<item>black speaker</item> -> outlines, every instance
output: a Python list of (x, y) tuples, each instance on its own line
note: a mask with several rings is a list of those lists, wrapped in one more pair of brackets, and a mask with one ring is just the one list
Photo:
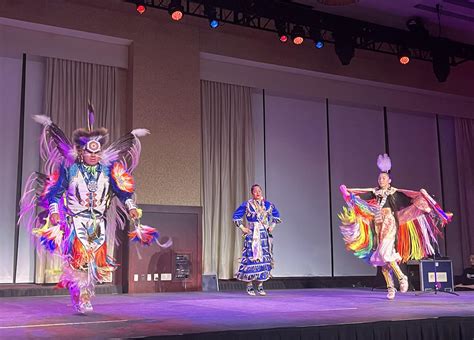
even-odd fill
[[(452, 260), (421, 260), (420, 263), (420, 287), (422, 291), (429, 291), (437, 289), (439, 290), (453, 292), (454, 290), (454, 284), (452, 268)], [(437, 283), (438, 287), (434, 287)]]
[[(437, 289), (450, 292), (454, 291), (454, 285), (452, 267), (452, 261), (444, 258), (439, 260), (432, 260), (432, 259), (417, 261), (408, 261), (408, 271), (410, 283), (412, 283), (414, 288), (421, 291), (431, 291), (436, 289), (435, 285), (438, 285)], [(434, 277), (436, 272), (436, 278)]]

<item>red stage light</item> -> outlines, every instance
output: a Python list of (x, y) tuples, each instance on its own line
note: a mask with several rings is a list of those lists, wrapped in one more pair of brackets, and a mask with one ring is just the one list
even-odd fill
[(400, 63), (404, 65), (408, 64), (410, 62), (410, 58), (407, 56), (403, 56), (399, 58)]
[(299, 36), (293, 38), (293, 43), (297, 45), (299, 45), (303, 43), (304, 39), (303, 37)]
[(292, 32), (291, 31), (291, 36), (292, 40), (295, 45), (299, 45), (303, 43), (304, 39), (305, 31), (302, 26), (296, 25), (295, 27), (294, 25)]
[(280, 35), (279, 39), (282, 43), (286, 43), (288, 40), (288, 36), (286, 35)]
[(183, 12), (179, 10), (177, 10), (171, 13), (171, 18), (176, 21), (177, 21), (181, 20), (183, 16)]
[(411, 54), (410, 50), (406, 47), (405, 46), (401, 46), (398, 53), (399, 62), (403, 65), (405, 65), (409, 63), (410, 61)]
[(184, 14), (184, 8), (182, 5), (181, 0), (171, 0), (168, 6), (168, 12), (173, 20), (176, 21), (178, 21), (182, 19)]
[(142, 4), (137, 4), (136, 9), (136, 10), (141, 16), (146, 10), (146, 6)]

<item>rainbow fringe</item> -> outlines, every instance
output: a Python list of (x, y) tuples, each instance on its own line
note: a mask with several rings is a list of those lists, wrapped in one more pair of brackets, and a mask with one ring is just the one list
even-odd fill
[(158, 242), (159, 236), (159, 235), (158, 231), (154, 228), (149, 226), (143, 225), (139, 223), (135, 228), (136, 229), (128, 234), (130, 241), (137, 242), (141, 244), (142, 245), (148, 246), (155, 242)]
[(45, 247), (48, 251), (52, 253), (59, 249), (60, 249), (64, 233), (59, 224), (52, 226), (51, 225), (48, 217), (44, 226), (40, 228), (32, 230), (32, 232), (35, 236), (39, 238), (41, 245)]
[(432, 231), (433, 226), (424, 215), (422, 215), (399, 226), (398, 235), (397, 250), (402, 258), (402, 262), (406, 262), (410, 260), (420, 260), (435, 253), (433, 245), (437, 243), (436, 239)]
[(453, 215), (452, 213), (443, 211), (443, 210), (439, 204), (423, 189), (420, 191), (423, 196), (428, 202), (430, 206), (434, 209), (441, 220), (443, 226), (448, 223), (451, 222)]
[[(369, 262), (373, 252), (373, 232), (370, 226), (370, 221), (357, 214), (356, 209), (343, 207), (343, 212), (338, 215), (343, 225), (340, 228), (347, 249), (353, 252), (355, 256), (367, 262)], [(363, 211), (360, 208), (359, 211)]]

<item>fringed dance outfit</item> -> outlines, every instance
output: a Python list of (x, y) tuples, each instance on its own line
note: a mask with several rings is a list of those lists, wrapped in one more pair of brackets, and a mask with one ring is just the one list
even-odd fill
[[(20, 219), (25, 219), (33, 234), (37, 237), (38, 243), (50, 252), (62, 258), (63, 265), (62, 272), (58, 286), (69, 289), (75, 310), (82, 313), (93, 310), (90, 300), (94, 293), (94, 287), (97, 282), (110, 281), (112, 272), (118, 267), (112, 258), (107, 255), (106, 235), (113, 235), (117, 227), (122, 228), (127, 224), (128, 212), (137, 208), (134, 199), (134, 180), (130, 174), (137, 165), (141, 147), (138, 137), (148, 134), (147, 130), (139, 129), (125, 135), (102, 151), (101, 147), (107, 137), (105, 129), (93, 130), (93, 114), (92, 109), (89, 113), (89, 129), (76, 130), (74, 134), (74, 145), (64, 134), (47, 116), (36, 116), (36, 120), (44, 125), (41, 143), (41, 155), (45, 163), (43, 169), (45, 174), (35, 173), (30, 176), (21, 203)], [(157, 241), (159, 235), (154, 228), (143, 226), (138, 222), (135, 230), (128, 236), (145, 244)], [(100, 155), (100, 162), (95, 165), (89, 165), (82, 160), (83, 151)], [(59, 223), (51, 225), (51, 214), (59, 214)], [(135, 212), (140, 215), (140, 211)]]
[(423, 188), (420, 192), (398, 189), (390, 186), (385, 189), (378, 188), (370, 189), (348, 189), (342, 184), (341, 191), (348, 207), (344, 207), (339, 217), (342, 223), (341, 230), (347, 249), (353, 252), (355, 256), (364, 260), (374, 266), (380, 266), (389, 290), (389, 299), (393, 299), (395, 295), (394, 283), (391, 273), (393, 272), (400, 282), (400, 290), (404, 293), (408, 288), (407, 278), (400, 269), (398, 263), (410, 260), (419, 260), (436, 253), (437, 238), (441, 233), (441, 228), (451, 221), (452, 215), (444, 212), (441, 208)]
[(276, 207), (270, 202), (263, 200), (257, 200), (251, 199), (242, 203), (240, 207), (234, 212), (233, 217), (234, 224), (238, 227), (244, 226), (243, 219), (244, 215), (247, 220), (247, 227), (251, 232), (245, 236), (240, 264), (236, 277), (239, 280), (247, 282), (257, 281), (262, 282), (267, 281), (271, 276), (271, 271), (273, 267), (272, 244), (272, 236), (268, 231), (269, 227), (273, 228), (276, 224), (281, 222), (280, 215)]

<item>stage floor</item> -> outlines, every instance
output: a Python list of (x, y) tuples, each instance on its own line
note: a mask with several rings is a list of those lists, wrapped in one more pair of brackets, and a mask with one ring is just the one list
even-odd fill
[(69, 298), (65, 296), (0, 298), (0, 334), (2, 338), (18, 337), (79, 338), (116, 338), (139, 337), (239, 330), (286, 328), (401, 320), (427, 319), (441, 317), (474, 317), (474, 292), (459, 292), (460, 296), (445, 294), (429, 294), (418, 296), (413, 292), (398, 294), (396, 300), (390, 301), (385, 298), (386, 292), (366, 289), (302, 289), (298, 290), (269, 290), (267, 296), (250, 297), (244, 292), (195, 292), (128, 295), (98, 295), (93, 299), (95, 311), (87, 316), (73, 313)]

